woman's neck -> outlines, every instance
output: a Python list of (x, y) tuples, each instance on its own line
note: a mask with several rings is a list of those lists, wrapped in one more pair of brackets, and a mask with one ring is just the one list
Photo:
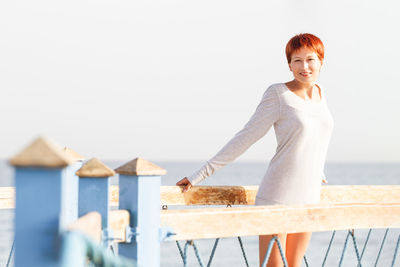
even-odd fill
[(302, 83), (296, 80), (292, 80), (292, 81), (286, 83), (287, 86), (293, 91), (304, 91), (308, 93), (312, 92), (314, 88), (315, 84), (315, 82), (313, 83)]

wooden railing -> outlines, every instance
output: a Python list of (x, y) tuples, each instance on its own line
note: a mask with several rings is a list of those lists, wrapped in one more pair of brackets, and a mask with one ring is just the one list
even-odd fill
[[(160, 205), (254, 205), (258, 186), (195, 186), (188, 192), (183, 194), (180, 187), (174, 186), (160, 186)], [(373, 204), (380, 203), (400, 203), (400, 185), (327, 185), (322, 187), (321, 194), (321, 204), (369, 203)], [(0, 209), (11, 209), (15, 207), (15, 187), (0, 187)], [(119, 205), (119, 187), (116, 185), (112, 185), (111, 190), (110, 205), (116, 207)]]
[[(171, 237), (175, 240), (196, 239), (204, 238), (267, 234), (283, 232), (322, 231), (349, 229), (394, 227), (400, 227), (400, 185), (353, 185), (351, 186), (323, 186), (321, 193), (321, 203), (317, 205), (253, 207), (233, 207), (229, 209), (209, 208), (190, 210), (161, 210), (161, 224), (172, 228), (176, 234)], [(160, 199), (160, 205), (254, 205), (255, 198), (258, 188), (257, 186), (194, 186), (188, 193), (182, 193), (181, 188), (176, 186), (161, 186)], [(129, 212), (121, 210), (116, 210), (110, 212), (110, 226), (114, 234), (115, 242), (125, 242), (125, 231), (129, 223)], [(9, 187), (4, 187), (0, 189), (1, 208), (13, 208), (15, 188)], [(110, 206), (118, 206), (119, 187), (114, 185), (111, 189), (111, 195)]]
[(101, 243), (103, 234), (101, 213), (96, 212), (89, 212), (68, 225), (67, 230), (60, 235), (61, 243), (59, 256), (60, 260), (58, 265), (61, 267), (84, 267), (88, 266), (88, 262), (96, 266), (132, 267), (137, 267), (135, 262), (124, 257), (117, 256)]
[[(112, 241), (119, 243), (119, 254), (137, 260), (138, 265), (159, 267), (159, 242), (171, 240), (181, 240), (286, 233), (372, 228), (400, 228), (400, 186), (392, 185), (322, 186), (320, 204), (308, 205), (295, 205), (253, 206), (258, 186), (195, 186), (188, 192), (182, 193), (181, 188), (176, 186), (161, 186), (161, 177), (166, 171), (150, 162), (137, 158), (116, 169), (119, 176), (119, 186), (110, 186), (110, 177), (116, 173), (95, 158), (83, 163), (71, 157), (77, 155), (70, 150), (64, 150), (44, 139), (38, 139), (10, 161), (16, 168), (16, 189), (9, 187), (0, 188), (0, 208), (14, 208), (16, 191), (16, 255), (23, 255), (22, 259), (16, 262), (16, 267), (23, 266), (29, 262), (30, 266), (42, 266), (44, 261), (56, 267), (52, 254), (57, 254), (52, 243), (59, 233), (67, 230), (82, 231), (97, 241), (107, 244)], [(224, 208), (211, 208), (191, 209), (187, 207), (183, 209), (165, 209), (169, 206), (191, 206), (192, 205), (219, 205)], [(40, 246), (35, 246), (34, 240), (44, 239)], [(121, 210), (111, 210), (112, 206), (119, 208)], [(100, 217), (91, 211), (99, 212)], [(38, 229), (30, 228), (30, 224)], [(40, 218), (41, 224), (37, 223)]]

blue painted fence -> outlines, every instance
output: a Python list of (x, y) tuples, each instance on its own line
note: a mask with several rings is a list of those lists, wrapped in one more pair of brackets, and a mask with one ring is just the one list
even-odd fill
[[(97, 266), (134, 267), (160, 267), (160, 242), (168, 239), (173, 233), (168, 229), (160, 228), (160, 193), (161, 177), (166, 171), (149, 162), (139, 158), (133, 160), (116, 169), (119, 176), (119, 209), (128, 211), (130, 215), (129, 225), (126, 229), (125, 242), (119, 244), (119, 256), (113, 255), (108, 248), (113, 239), (113, 233), (110, 229), (110, 179), (115, 173), (96, 159), (88, 160), (82, 167), (82, 161), (69, 156), (47, 140), (39, 138), (9, 162), (15, 167), (16, 196), (15, 223), (15, 267), (22, 267), (62, 267), (85, 267), (88, 260)], [(78, 218), (94, 210), (101, 215), (102, 238), (100, 245), (84, 235), (74, 232), (68, 231), (67, 227)], [(359, 265), (361, 267), (361, 261), (367, 241), (360, 256), (353, 231), (348, 232), (339, 265), (342, 264), (349, 236), (352, 237)], [(186, 242), (183, 253), (177, 241), (184, 265), (186, 267), (187, 246), (192, 244), (200, 265), (204, 265), (193, 242)], [(391, 266), (395, 264), (400, 245), (399, 235)], [(217, 238), (207, 266), (210, 265), (219, 239)], [(386, 238), (387, 230), (376, 259), (377, 264)], [(271, 251), (272, 239), (263, 264), (265, 266)], [(325, 255), (323, 266), (329, 251), (335, 232), (334, 232)], [(240, 237), (239, 241), (247, 267), (248, 265)], [(398, 226), (395, 217), (393, 226)]]
[[(157, 174), (166, 172), (160, 168), (155, 172), (141, 171), (137, 160), (126, 167), (120, 177), (120, 209), (129, 210), (131, 219), (130, 226), (127, 230), (129, 237), (126, 243), (120, 243), (119, 250), (120, 258), (111, 257), (106, 250), (112, 239), (112, 232), (109, 228), (109, 201), (110, 177), (78, 177), (75, 172), (82, 166), (82, 162), (74, 160), (66, 155), (62, 155), (64, 161), (56, 166), (47, 162), (41, 162), (41, 158), (53, 158), (60, 154), (45, 140), (41, 139), (36, 141), (24, 151), (10, 161), (15, 168), (16, 194), (15, 225), (15, 267), (50, 267), (84, 266), (86, 259), (90, 259), (98, 266), (123, 266), (156, 267), (160, 266), (160, 193), (161, 175)], [(67, 226), (81, 216), (91, 211), (98, 211), (102, 217), (102, 243), (104, 251), (89, 238), (74, 233), (68, 234)], [(28, 161), (24, 158), (29, 153)]]

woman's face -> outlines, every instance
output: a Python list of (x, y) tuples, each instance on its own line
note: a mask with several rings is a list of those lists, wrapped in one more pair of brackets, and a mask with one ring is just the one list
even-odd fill
[(291, 61), (289, 64), (290, 71), (293, 72), (294, 78), (299, 82), (308, 84), (316, 82), (317, 78), (318, 78), (319, 74), (322, 64), (314, 50), (304, 47), (294, 52), (291, 57)]

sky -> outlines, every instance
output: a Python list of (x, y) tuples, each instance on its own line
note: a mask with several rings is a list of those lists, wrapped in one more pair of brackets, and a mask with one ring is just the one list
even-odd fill
[[(63, 146), (67, 146), (88, 158), (95, 157), (110, 160), (130, 159), (140, 157), (153, 161), (204, 161), (209, 159), (243, 127), (254, 111), (267, 87), (273, 83), (290, 81), (293, 77), (288, 67), (284, 53), (286, 44), (293, 35), (308, 32), (319, 36), (325, 45), (325, 59), (318, 82), (325, 88), (328, 105), (335, 122), (327, 157), (329, 162), (400, 162), (400, 88), (398, 80), (400, 62), (398, 26), (400, 22), (398, 1), (304, 0), (239, 1), (235, 0), (169, 0), (130, 1), (125, 0), (67, 1), (20, 1), (0, 1), (0, 158), (9, 159), (38, 136), (46, 136)], [(272, 128), (269, 133), (241, 156), (237, 161), (268, 161), (275, 153), (276, 143)]]

